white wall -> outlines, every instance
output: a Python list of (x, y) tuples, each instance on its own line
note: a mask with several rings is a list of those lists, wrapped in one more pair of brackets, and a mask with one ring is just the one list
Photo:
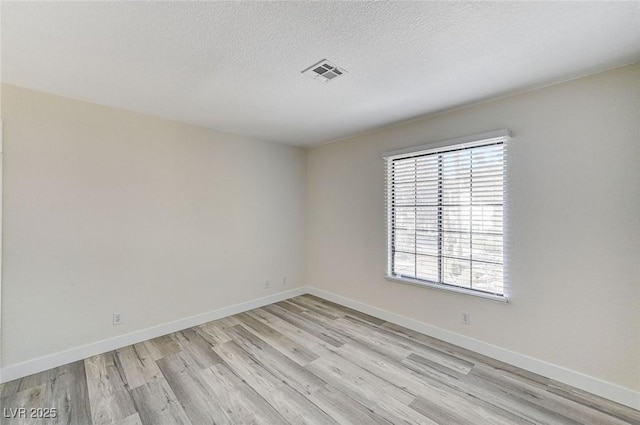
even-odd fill
[[(637, 391), (640, 386), (640, 63), (589, 77), (415, 121), (312, 149), (308, 153), (308, 284), (404, 316)], [(509, 258), (510, 302), (506, 304), (486, 299), (423, 288), (385, 280), (384, 171), (382, 156), (385, 151), (485, 132), (506, 127), (513, 132), (509, 161), (510, 221)], [(462, 311), (471, 312), (471, 326), (460, 324)]]
[[(2, 338), (3, 367), (76, 347), (304, 285), (306, 237), (306, 152), (301, 148), (269, 143), (4, 85), (2, 95), (5, 143)], [(114, 327), (111, 322), (114, 311), (123, 313), (123, 324)], [(263, 289), (265, 279), (272, 279), (271, 290)], [(289, 280), (286, 288), (279, 284), (285, 274)]]

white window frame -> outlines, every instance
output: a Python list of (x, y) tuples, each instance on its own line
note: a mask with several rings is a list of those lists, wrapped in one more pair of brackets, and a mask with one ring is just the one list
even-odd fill
[[(387, 238), (386, 278), (390, 280), (430, 288), (485, 298), (504, 302), (508, 302), (507, 259), (507, 244), (507, 148), (511, 135), (509, 130), (503, 129), (485, 133), (392, 151), (384, 153), (385, 171), (385, 219)], [(503, 196), (503, 217), (502, 221), (503, 233), (503, 257), (502, 262), (503, 284), (503, 294), (496, 294), (463, 287), (402, 276), (394, 275), (392, 270), (393, 258), (392, 260), (393, 250), (392, 243), (393, 233), (391, 213), (393, 207), (391, 196), (392, 184), (389, 180), (389, 167), (393, 160), (445, 152), (455, 149), (466, 149), (499, 142), (503, 143), (504, 155)]]

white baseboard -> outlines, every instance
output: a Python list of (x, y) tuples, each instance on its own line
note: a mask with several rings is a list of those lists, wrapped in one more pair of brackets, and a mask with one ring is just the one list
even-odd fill
[(130, 345), (222, 318), (304, 294), (308, 292), (306, 287), (301, 287), (226, 307), (167, 323), (122, 335), (38, 358), (9, 366), (0, 369), (0, 384), (16, 379), (100, 354)]
[(563, 383), (616, 402), (632, 408), (640, 410), (640, 392), (627, 388), (537, 359), (437, 327), (367, 304), (337, 294), (312, 287), (308, 287), (308, 293), (384, 320), (473, 351), (492, 358)]
[(0, 370), (0, 383), (6, 382), (130, 345), (246, 311), (303, 294), (311, 294), (430, 336), (459, 346), (569, 385), (627, 406), (640, 410), (640, 392), (636, 391), (571, 370), (443, 329), (367, 304), (337, 294), (312, 287), (300, 287), (286, 291), (160, 325), (116, 337), (5, 367)]

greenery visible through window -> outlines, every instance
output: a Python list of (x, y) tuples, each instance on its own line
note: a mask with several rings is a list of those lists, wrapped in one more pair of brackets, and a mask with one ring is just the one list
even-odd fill
[(503, 269), (504, 225), (504, 171), (505, 163), (505, 136), (453, 145), (438, 149), (416, 151), (386, 157), (387, 175), (388, 276), (394, 278), (458, 289), (462, 288), (500, 296), (504, 295)]

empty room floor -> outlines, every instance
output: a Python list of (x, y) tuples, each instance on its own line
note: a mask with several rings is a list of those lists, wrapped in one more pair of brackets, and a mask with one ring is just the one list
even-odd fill
[[(393, 324), (309, 295), (305, 295), (120, 349), (4, 384), (1, 388), (2, 424), (152, 425), (257, 424), (471, 424), (640, 424), (640, 412)], [(16, 408), (25, 408), (28, 417), (31, 408), (56, 408), (56, 419), (9, 418)]]

